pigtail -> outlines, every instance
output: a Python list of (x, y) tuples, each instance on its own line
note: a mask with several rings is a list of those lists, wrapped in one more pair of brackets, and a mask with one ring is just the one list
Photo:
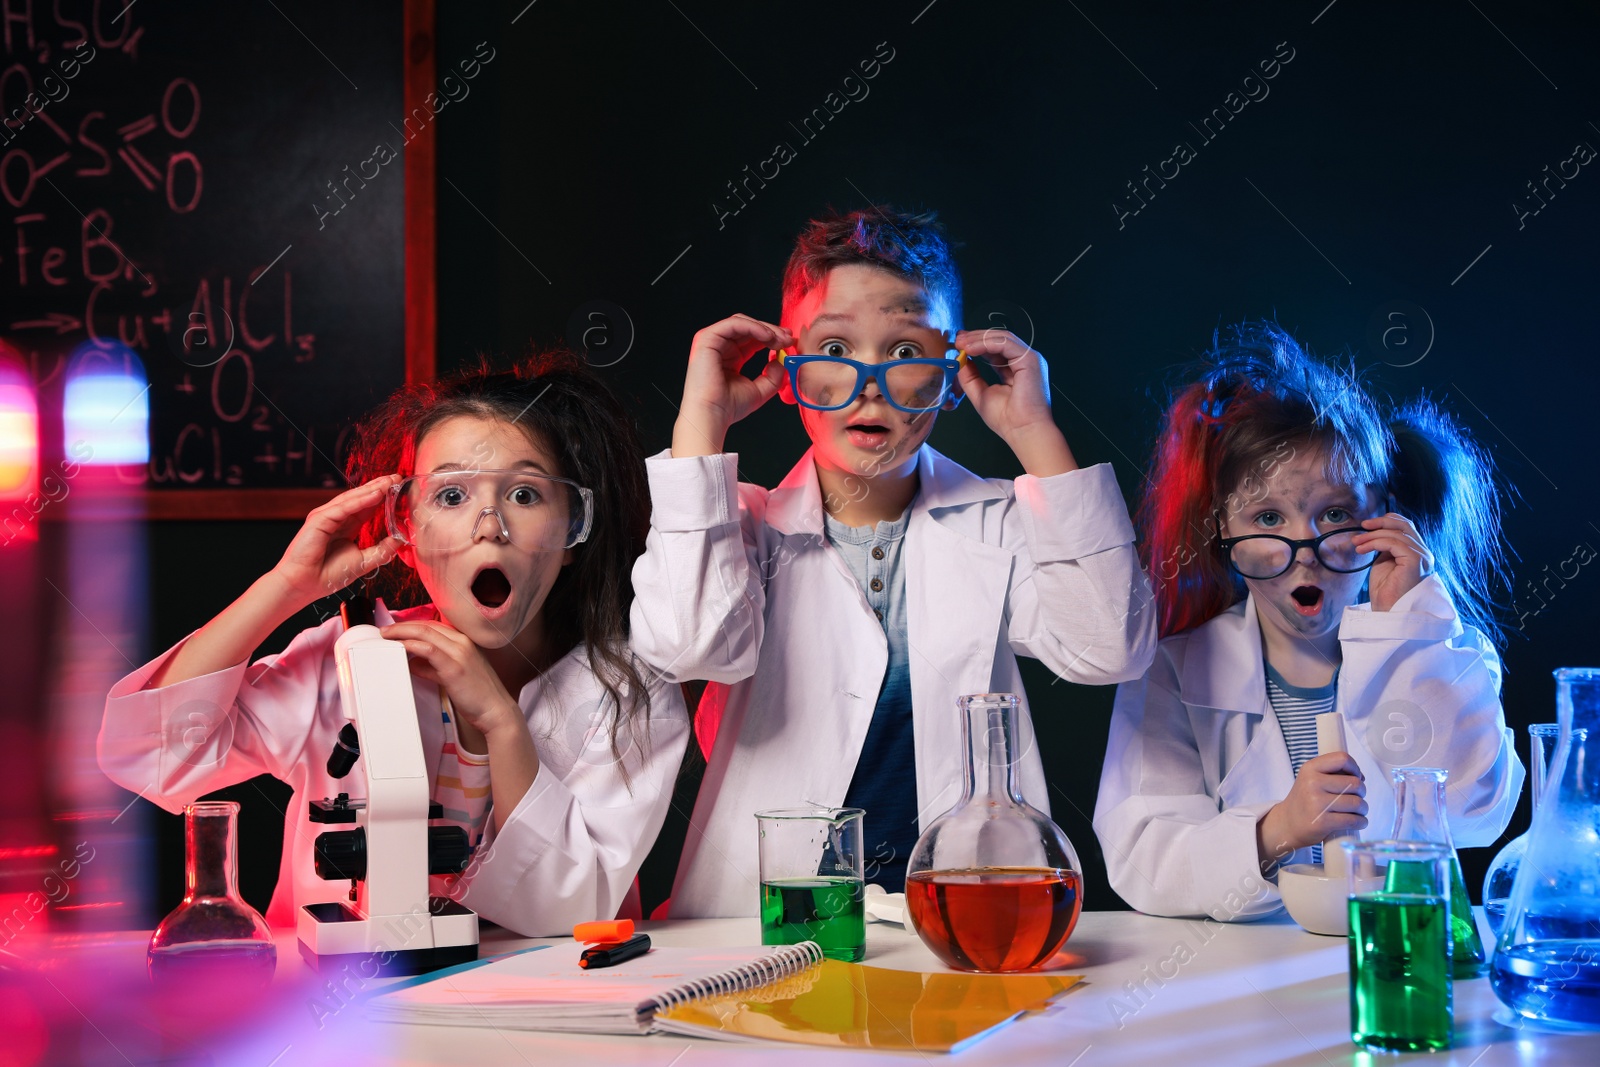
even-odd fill
[(1221, 557), (1215, 541), (1221, 536), (1214, 507), (1216, 418), (1209, 412), (1216, 402), (1203, 384), (1195, 383), (1182, 390), (1168, 407), (1153, 455), (1150, 477), (1138, 509), (1138, 522), (1145, 535), (1141, 544), (1142, 561), (1154, 586), (1158, 631), (1162, 637), (1194, 627), (1227, 609), (1238, 598), (1236, 583)]
[(1435, 573), (1448, 592), (1464, 624), (1476, 627), (1500, 647), (1505, 637), (1498, 621), (1495, 587), (1509, 583), (1506, 552), (1501, 533), (1501, 505), (1492, 458), (1446, 412), (1425, 396), (1403, 405), (1390, 415), (1389, 426), (1394, 442), (1390, 488), (1397, 509), (1416, 524), (1435, 561)]

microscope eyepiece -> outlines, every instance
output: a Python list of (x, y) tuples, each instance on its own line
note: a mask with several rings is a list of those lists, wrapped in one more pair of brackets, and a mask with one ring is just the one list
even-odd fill
[(341, 603), (340, 608), (341, 618), (346, 630), (358, 625), (375, 625), (375, 604), (373, 599), (365, 597), (354, 597)]
[(340, 779), (348, 775), (360, 755), (359, 738), (354, 723), (346, 723), (338, 734), (335, 746), (327, 761), (327, 770), (330, 776), (336, 779)]

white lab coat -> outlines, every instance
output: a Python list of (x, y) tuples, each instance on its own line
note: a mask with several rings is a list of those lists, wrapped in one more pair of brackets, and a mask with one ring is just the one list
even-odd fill
[[(672, 917), (747, 916), (759, 909), (756, 810), (810, 803), (840, 805), (848, 790), (888, 664), (886, 635), (845, 563), (825, 539), (821, 495), (810, 451), (774, 491), (737, 482), (736, 455), (673, 459), (666, 452), (647, 461), (654, 509), (645, 553), (635, 564), (632, 633), (639, 656), (671, 679), (712, 678), (695, 719), (700, 743), (710, 754), (672, 894)], [(1137, 559), (1128, 513), (1109, 464), (1042, 479), (984, 480), (924, 445), (918, 456), (919, 491), (911, 506), (904, 548), (918, 809), (922, 828), (960, 799), (964, 753), (956, 698), (967, 693), (1023, 692), (1016, 654), (1036, 656), (1064, 679), (1100, 685), (1139, 676), (1150, 662), (1155, 642), (1147, 581)], [(1025, 701), (1020, 718), (1020, 784), (1029, 803), (1048, 812), (1048, 795)]]
[[(1282, 907), (1277, 887), (1259, 876), (1256, 822), (1290, 791), (1294, 778), (1286, 743), (1267, 696), (1260, 624), (1253, 596), (1197, 628), (1163, 639), (1147, 676), (1118, 688), (1094, 821), (1112, 886), (1134, 909), (1161, 916), (1211, 916), (1222, 921), (1256, 919)], [(1448, 769), (1447, 808), (1451, 836), (1458, 847), (1490, 845), (1508, 825), (1525, 776), (1499, 703), (1500, 661), (1491, 643), (1478, 630), (1464, 628), (1441, 582), (1431, 576), (1404, 595), (1389, 612), (1375, 612), (1366, 603), (1346, 608), (1339, 627), (1341, 654), (1334, 708), (1344, 716), (1346, 743), (1366, 779), (1369, 839), (1388, 837), (1396, 812), (1390, 772), (1394, 766), (1434, 766)], [(1309, 847), (1282, 862), (1309, 862)]]
[[(611, 703), (587, 662), (586, 646), (580, 645), (523, 689), (519, 697), (541, 761), (537, 776), (497, 836), (491, 809), (477, 854), (451, 894), (482, 917), (527, 936), (566, 934), (576, 922), (611, 918), (619, 911), (662, 823), (690, 730), (679, 687), (649, 682), (650, 715), (643, 746), (622, 740), (623, 760), (632, 787), (626, 786), (599, 721), (610, 717)], [(298, 905), (347, 898), (349, 883), (324, 881), (314, 872), (312, 841), (326, 827), (308, 822), (308, 802), (345, 792), (362, 799), (364, 778), (360, 762), (343, 780), (329, 777), (325, 764), (344, 719), (333, 647), (343, 628), (336, 618), (299, 634), (281, 654), (149, 691), (144, 684), (181, 644), (118, 682), (109, 695), (98, 745), (100, 766), (116, 783), (175, 813), (203, 794), (268, 772), (294, 790), (286, 815), (280, 874), (267, 918), (275, 926), (293, 926)], [(430, 783), (436, 786), (444, 735), (438, 686), (413, 677), (413, 689)], [(392, 615), (379, 602), (376, 623), (436, 617), (430, 605)]]

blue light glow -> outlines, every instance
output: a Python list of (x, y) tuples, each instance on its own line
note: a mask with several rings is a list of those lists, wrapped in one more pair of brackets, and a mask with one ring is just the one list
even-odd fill
[(92, 451), (83, 462), (90, 465), (144, 464), (149, 459), (149, 387), (140, 370), (131, 369), (123, 372), (96, 370), (72, 376), (66, 385), (63, 405), (65, 442), (70, 446), (83, 441)]

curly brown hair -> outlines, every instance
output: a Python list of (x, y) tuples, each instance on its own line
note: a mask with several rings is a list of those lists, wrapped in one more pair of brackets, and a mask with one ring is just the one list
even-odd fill
[[(350, 484), (359, 485), (389, 472), (411, 475), (418, 443), (437, 425), (458, 416), (492, 419), (514, 425), (558, 461), (562, 475), (593, 491), (594, 518), (588, 539), (573, 548), (573, 563), (563, 567), (541, 609), (553, 656), (563, 656), (583, 641), (590, 666), (609, 697), (614, 710), (609, 726), (613, 754), (620, 758), (619, 734), (625, 725), (637, 736), (649, 706), (648, 688), (628, 647), (629, 610), (633, 596), (631, 567), (642, 552), (651, 512), (643, 452), (635, 423), (615, 393), (580, 358), (565, 349), (529, 353), (509, 371), (495, 371), (487, 361), (437, 381), (411, 384), (400, 389), (356, 427), (345, 471)], [(369, 585), (399, 607), (426, 603), (428, 595), (414, 571), (396, 560), (378, 572)], [(381, 511), (360, 531), (363, 548), (380, 542), (388, 533)]]

